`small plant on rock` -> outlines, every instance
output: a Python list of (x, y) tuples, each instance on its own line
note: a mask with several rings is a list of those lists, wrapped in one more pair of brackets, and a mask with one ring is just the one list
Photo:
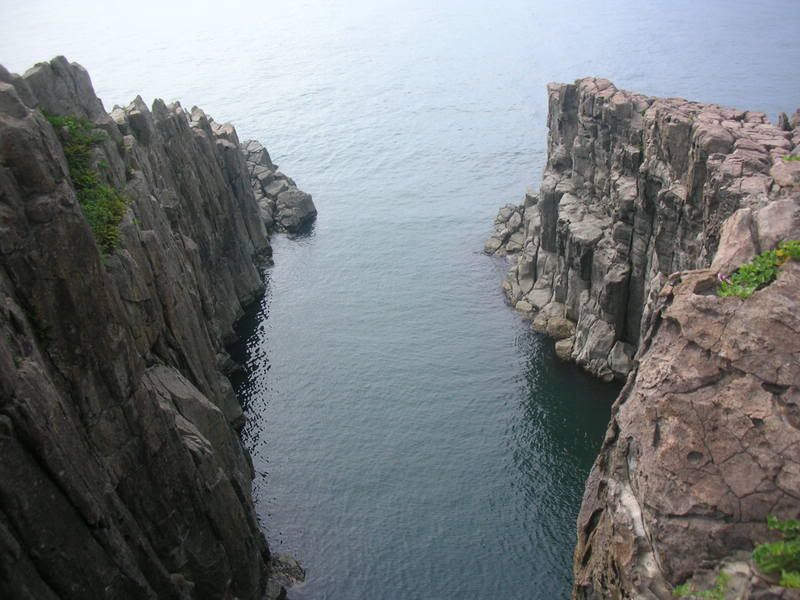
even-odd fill
[[(79, 203), (90, 225), (98, 245), (104, 255), (113, 253), (119, 244), (119, 225), (126, 211), (127, 203), (124, 197), (114, 187), (101, 183), (98, 172), (93, 168), (91, 152), (93, 145), (103, 140), (101, 134), (95, 130), (91, 122), (83, 118), (45, 114), (47, 119), (59, 134), (67, 161), (71, 180), (76, 191)], [(108, 163), (100, 161), (100, 167), (108, 168)]]
[(800, 520), (780, 520), (773, 516), (769, 516), (767, 522), (769, 529), (780, 532), (784, 539), (774, 542), (768, 542), (758, 545), (753, 552), (753, 559), (761, 571), (768, 574), (780, 574), (780, 585), (789, 588), (800, 588)]
[(729, 277), (719, 274), (720, 286), (717, 294), (722, 297), (736, 296), (745, 299), (750, 297), (755, 291), (764, 287), (776, 279), (779, 267), (789, 260), (800, 260), (800, 240), (788, 240), (780, 243), (777, 249), (761, 253), (751, 261), (742, 265)]

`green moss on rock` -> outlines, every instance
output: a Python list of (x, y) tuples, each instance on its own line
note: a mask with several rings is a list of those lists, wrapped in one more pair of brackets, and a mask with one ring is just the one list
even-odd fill
[(101, 182), (99, 174), (92, 164), (92, 147), (102, 140), (102, 134), (95, 130), (91, 122), (83, 118), (45, 114), (47, 119), (59, 134), (67, 161), (73, 186), (76, 191), (79, 203), (90, 225), (98, 245), (104, 254), (112, 254), (119, 244), (119, 225), (127, 208), (127, 201), (118, 190)]

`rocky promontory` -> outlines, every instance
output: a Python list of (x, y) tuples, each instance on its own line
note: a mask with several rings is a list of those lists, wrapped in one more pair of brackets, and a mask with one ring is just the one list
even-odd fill
[[(606, 80), (589, 78), (570, 84), (549, 85), (548, 158), (539, 193), (529, 192), (507, 227), (497, 226), (485, 249), (491, 253), (519, 253), (503, 285), (510, 303), (533, 321), (534, 328), (561, 339), (559, 353), (603, 379), (626, 378), (656, 296), (669, 273), (711, 266), (723, 235), (740, 236), (745, 229), (755, 232), (752, 244), (721, 253), (714, 267), (727, 272), (748, 257), (786, 237), (799, 221), (796, 199), (800, 178), (800, 161), (792, 159), (800, 154), (800, 112), (773, 125), (764, 114), (671, 98), (654, 98), (620, 90)], [(727, 234), (722, 225), (740, 209)], [(500, 222), (508, 206), (497, 215)]]
[(771, 125), (764, 114), (675, 99), (652, 98), (620, 90), (606, 80), (590, 78), (566, 85), (549, 85), (548, 158), (539, 194), (528, 192), (523, 205), (503, 207), (485, 251), (495, 254), (517, 253), (503, 286), (510, 302), (533, 322), (534, 328), (556, 338), (556, 352), (604, 379), (618, 378), (628, 381), (614, 405), (603, 446), (589, 476), (577, 524), (578, 538), (574, 559), (574, 598), (672, 598), (675, 593), (707, 598), (794, 598), (798, 595), (754, 567), (753, 547), (775, 537), (767, 530), (767, 517), (800, 518), (800, 309), (800, 263), (791, 260), (778, 269), (777, 279), (747, 298), (719, 296), (720, 281), (758, 254), (775, 249), (782, 240), (800, 239), (800, 111)]
[[(224, 348), (244, 307), (264, 290), (259, 266), (270, 254), (264, 211), (257, 200), (262, 181), (252, 166), (253, 142), (243, 147), (232, 126), (217, 124), (202, 111), (156, 100), (149, 109), (140, 98), (107, 114), (83, 68), (60, 57), (17, 76), (0, 67), (0, 454), (0, 594), (5, 598), (244, 598), (278, 597), (280, 589), (269, 581), (270, 555), (251, 500), (252, 464), (236, 433), (244, 417), (223, 369), (232, 364)], [(293, 185), (278, 193), (272, 219), (288, 231), (311, 213), (310, 197), (280, 202), (285, 193), (300, 194)]]
[(298, 233), (312, 223), (317, 213), (311, 195), (299, 190), (293, 180), (279, 171), (278, 166), (273, 163), (267, 150), (258, 141), (248, 140), (242, 144), (241, 149), (244, 154), (254, 193), (264, 222), (268, 232), (275, 231), (291, 233)]

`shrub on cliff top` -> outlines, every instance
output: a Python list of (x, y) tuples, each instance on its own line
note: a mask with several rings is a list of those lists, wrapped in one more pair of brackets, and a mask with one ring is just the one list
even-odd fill
[(769, 516), (767, 521), (769, 529), (779, 531), (784, 539), (774, 542), (769, 542), (758, 545), (753, 552), (753, 558), (761, 572), (769, 574), (773, 573), (780, 574), (780, 585), (789, 588), (800, 588), (800, 521), (794, 520), (780, 520), (773, 516)]
[(126, 211), (127, 203), (124, 197), (114, 188), (101, 182), (98, 172), (93, 168), (91, 152), (92, 146), (102, 140), (101, 134), (95, 130), (91, 122), (82, 118), (44, 114), (59, 134), (68, 164), (71, 179), (80, 205), (90, 225), (98, 245), (103, 254), (111, 254), (119, 246), (119, 225)]
[(729, 277), (719, 274), (720, 286), (717, 294), (722, 297), (736, 296), (745, 299), (750, 297), (755, 291), (764, 287), (776, 279), (779, 267), (788, 260), (800, 260), (800, 240), (788, 240), (780, 243), (777, 249), (762, 253), (749, 262), (742, 265)]

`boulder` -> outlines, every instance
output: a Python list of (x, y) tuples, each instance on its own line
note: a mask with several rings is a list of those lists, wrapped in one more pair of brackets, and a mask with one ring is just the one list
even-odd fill
[(570, 361), (572, 358), (572, 352), (574, 344), (574, 338), (570, 337), (571, 338), (567, 338), (559, 340), (555, 343), (555, 352), (559, 359), (563, 361)]

